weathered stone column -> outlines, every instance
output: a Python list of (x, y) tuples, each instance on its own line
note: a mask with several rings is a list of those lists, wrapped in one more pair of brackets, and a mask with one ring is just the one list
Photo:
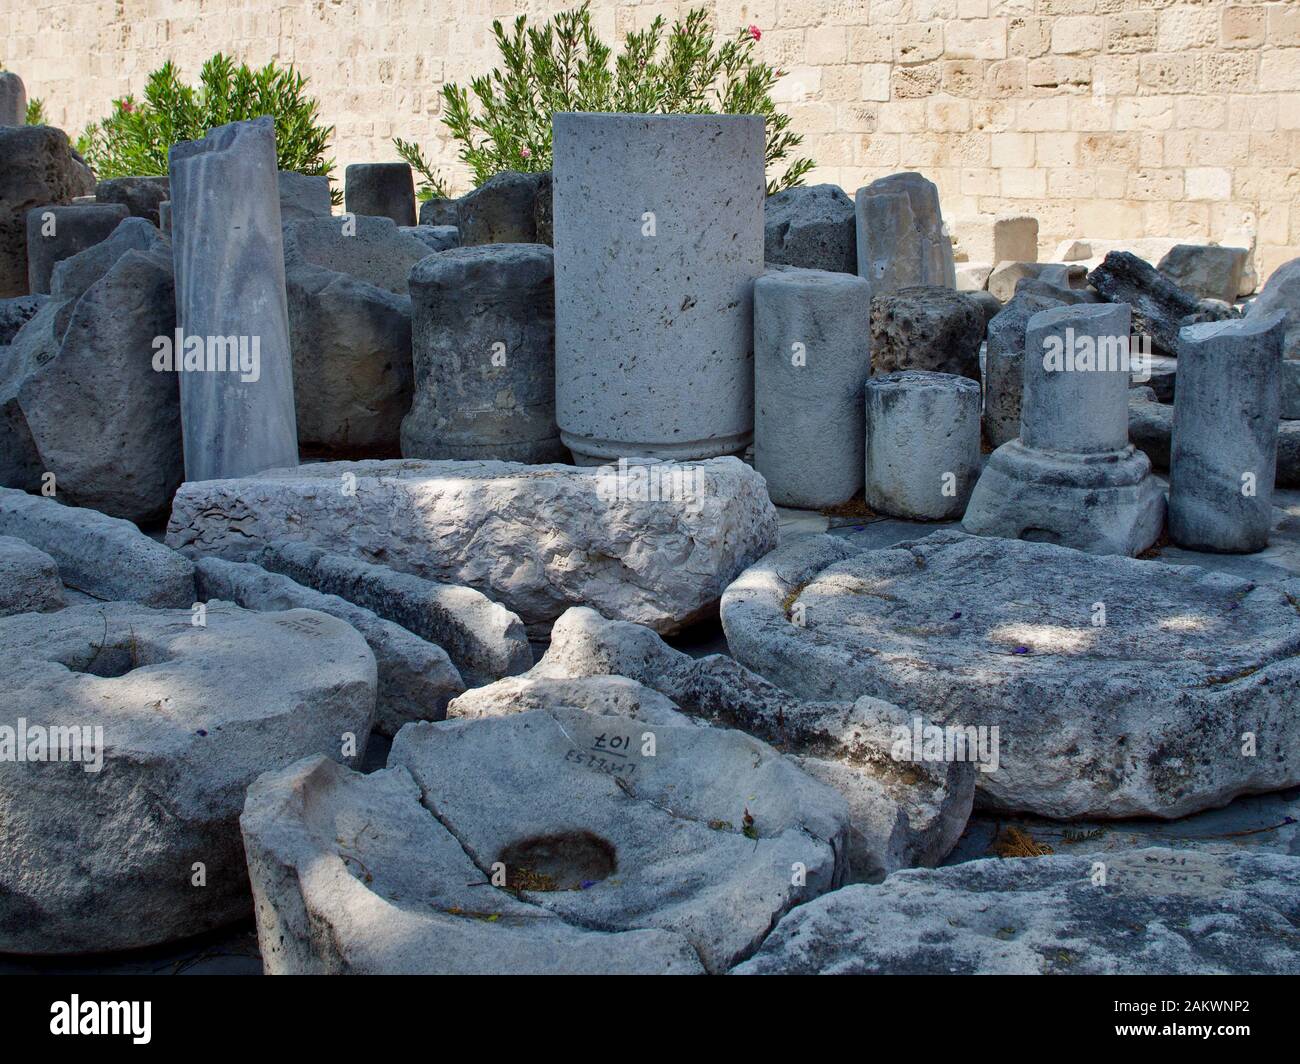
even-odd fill
[(862, 489), (864, 424), (862, 386), (870, 373), (869, 284), (853, 274), (799, 268), (771, 269), (754, 283), (755, 394), (754, 466), (766, 478), (769, 494), (775, 504), (818, 509), (847, 501)]
[(1272, 518), (1272, 492), (1275, 476), (1281, 389), (1283, 314), (1192, 325), (1180, 330), (1170, 465), (1169, 534), (1174, 543), (1189, 549), (1240, 553), (1256, 552), (1267, 546)]
[(928, 520), (955, 519), (963, 514), (980, 470), (980, 385), (960, 375), (917, 370), (904, 370), (872, 378), (865, 383), (865, 504), (878, 512), (902, 518)]
[(18, 74), (6, 71), (0, 71), (0, 126), (22, 126), (26, 124), (27, 97), (24, 83)]
[(215, 128), (201, 140), (178, 143), (169, 152), (172, 227), (178, 325), (186, 342), (173, 354), (179, 364), (186, 479), (192, 481), (244, 476), (271, 468), (297, 465), (298, 454), (273, 119), (265, 117)]
[(992, 454), (977, 484), (962, 523), (972, 533), (1055, 543), (1094, 553), (1135, 555), (1151, 545), (1161, 530), (1165, 509), (1164, 492), (1151, 476), (1149, 459), (1128, 442), (1130, 309), (1127, 304), (1072, 304), (1035, 313), (1027, 322), (1023, 366), (1023, 391), (1020, 437), (1004, 444)]
[(937, 187), (918, 173), (904, 172), (884, 177), (857, 191), (856, 198), (858, 274), (869, 281), (873, 298), (909, 286), (936, 285), (954, 288), (956, 284), (955, 267), (950, 238), (944, 229)]
[(26, 221), (29, 290), (33, 294), (50, 294), (53, 269), (56, 264), (106, 239), (123, 219), (129, 217), (128, 208), (119, 202), (81, 205), (46, 205), (28, 210)]
[(345, 211), (353, 214), (389, 217), (399, 226), (410, 226), (416, 223), (414, 183), (410, 166), (402, 162), (388, 163), (361, 163), (348, 165), (345, 169)]
[(764, 123), (761, 116), (556, 114), (554, 118), (554, 245), (555, 249), (557, 418), (563, 439), (579, 463), (602, 463), (625, 455), (687, 460), (737, 453), (751, 441), (753, 424), (752, 282), (763, 271)]
[(568, 460), (555, 423), (553, 262), (551, 248), (532, 243), (487, 245), (449, 250), (422, 259), (411, 271), (412, 349), (415, 378), (414, 401), (400, 428), (403, 457), (544, 463)]

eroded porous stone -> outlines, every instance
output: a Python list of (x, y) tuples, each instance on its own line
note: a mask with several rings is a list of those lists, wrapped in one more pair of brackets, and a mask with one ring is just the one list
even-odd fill
[(817, 509), (845, 502), (862, 490), (864, 426), (861, 387), (871, 370), (869, 284), (850, 272), (790, 268), (765, 272), (754, 284), (755, 406), (754, 466), (766, 479), (770, 497), (778, 505)]
[(9, 345), (22, 328), (41, 308), (49, 299), (48, 295), (36, 294), (0, 299), (0, 345)]
[(277, 180), (282, 226), (300, 221), (330, 215), (332, 208), (329, 180), (326, 175), (310, 175), (280, 170), (277, 174)]
[[(899, 868), (937, 864), (951, 850), (964, 829), (973, 802), (975, 769), (970, 762), (895, 759), (893, 744), (899, 727), (912, 728), (918, 719), (880, 700), (864, 697), (852, 702), (807, 702), (790, 695), (726, 655), (695, 658), (675, 650), (643, 626), (605, 619), (591, 609), (574, 607), (556, 623), (546, 657), (528, 674), (467, 693), (448, 706), (449, 717), (511, 712), (511, 703), (527, 706), (573, 705), (596, 713), (616, 713), (644, 720), (676, 708), (698, 721), (741, 730), (767, 742), (791, 757), (806, 772), (837, 790), (847, 802), (851, 818), (848, 853), (851, 879), (876, 880)], [(666, 706), (648, 697), (649, 691), (669, 700)]]
[(1230, 304), (1236, 301), (1249, 255), (1249, 248), (1180, 244), (1171, 249), (1158, 263), (1157, 269), (1171, 280), (1181, 289), (1199, 299), (1214, 299)]
[(402, 233), (421, 241), (431, 253), (443, 251), (460, 246), (459, 229), (453, 225), (430, 225), (421, 224), (410, 227), (399, 227)]
[(1205, 303), (1180, 287), (1149, 263), (1128, 252), (1112, 251), (1088, 276), (1088, 281), (1106, 301), (1130, 305), (1134, 331), (1149, 338), (1155, 354), (1177, 357), (1178, 330), (1185, 325), (1231, 317), (1231, 310)]
[[(251, 900), (237, 821), (247, 786), (261, 774), (313, 753), (355, 762), (342, 752), (349, 734), (363, 751), (375, 704), (375, 660), (358, 633), (339, 620), (303, 609), (265, 616), (227, 606), (209, 609), (204, 626), (195, 626), (191, 610), (161, 611), (121, 603), (71, 607), (52, 614), (29, 613), (0, 620), (0, 660), (5, 674), (8, 711), (52, 737), (63, 733), (65, 757), (37, 761), (0, 758), (0, 805), (5, 809), (5, 830), (0, 836), (0, 951), (39, 954), (98, 952), (148, 946), (201, 933), (247, 916)], [(72, 736), (81, 741), (78, 759), (67, 741)]]
[(988, 324), (984, 379), (985, 391), (983, 418), (984, 435), (995, 449), (1019, 436), (1022, 400), (1026, 326), (1034, 314), (1062, 304), (1053, 297), (1018, 293)]
[(684, 936), (655, 929), (607, 932), (574, 926), (512, 891), (497, 888), (471, 860), (455, 836), (421, 804), (421, 789), (406, 768), (396, 767), (362, 776), (321, 757), (312, 757), (260, 778), (249, 788), (241, 825), (255, 907), (260, 951), (266, 974), (702, 974), (699, 956)]
[(1036, 313), (1027, 321), (1022, 372), (1024, 378), (1020, 436), (998, 447), (984, 467), (963, 518), (963, 527), (977, 534), (1051, 542), (1094, 553), (1136, 555), (1154, 543), (1163, 525), (1166, 504), (1161, 487), (1151, 476), (1149, 459), (1128, 442), (1129, 342), (1130, 318), (1127, 304), (1065, 305)]
[(682, 714), (670, 699), (649, 687), (623, 676), (599, 675), (574, 677), (514, 676), (480, 687), (471, 689), (451, 701), (447, 708), (447, 719), (478, 719), (507, 716), (537, 710), (551, 711), (559, 707), (579, 709), (591, 714), (614, 716), (651, 724), (687, 725), (693, 722), (706, 727), (708, 722)]
[(0, 156), (6, 163), (0, 170), (0, 299), (29, 294), (26, 219), (31, 208), (49, 204), (68, 204), (75, 197), (91, 193), (94, 180), (74, 153), (64, 131), (48, 126), (0, 126)]
[(536, 207), (540, 196), (550, 201), (550, 173), (525, 173), (505, 171), (495, 175), (457, 201), (458, 222), (461, 243), (464, 247), (505, 243), (546, 243), (538, 237)]
[(849, 816), (842, 797), (804, 773), (770, 746), (738, 731), (646, 722), (557, 707), (500, 717), (409, 725), (394, 740), (388, 767), (406, 769), (420, 786), (422, 804), (453, 832), (484, 878), (498, 861), (505, 865), (506, 886), (516, 886), (520, 899), (577, 926), (612, 931), (658, 929), (686, 939), (709, 972), (723, 971), (753, 952), (783, 912), (843, 883)]
[(474, 587), (519, 616), (531, 631), (544, 632), (569, 605), (588, 604), (609, 616), (644, 623), (666, 634), (712, 614), (723, 589), (741, 570), (776, 545), (777, 517), (760, 475), (734, 458), (695, 463), (584, 469), (561, 465), (527, 466), (515, 463), (398, 461), (312, 464), (235, 480), (185, 483), (177, 494), (167, 537), (169, 544), (238, 559), (280, 541), (302, 541), (437, 581)]
[(1173, 404), (1159, 401), (1152, 388), (1140, 387), (1131, 389), (1129, 397), (1129, 436), (1134, 447), (1146, 454), (1154, 470), (1165, 471), (1169, 470), (1174, 410)]
[[(943, 726), (1000, 728), (998, 770), (978, 773), (976, 806), (1059, 818), (1156, 816), (1168, 819), (1223, 804), (1238, 795), (1286, 788), (1300, 780), (1300, 722), (1291, 710), (1300, 678), (1300, 580), (1264, 585), (1194, 567), (1089, 555), (1053, 545), (976, 537), (947, 530), (891, 549), (861, 551), (831, 536), (804, 537), (777, 550), (742, 575), (723, 595), (722, 618), (730, 648), (739, 661), (801, 698), (847, 700), (869, 695), (924, 714)], [(1255, 735), (1255, 756), (1244, 755), (1242, 733)]]
[(682, 115), (556, 114), (554, 120), (555, 295), (556, 299), (556, 411), (562, 439), (580, 465), (646, 456), (683, 461), (742, 453), (753, 439), (753, 281), (763, 270), (764, 135), (759, 115)]
[(20, 127), (26, 123), (27, 99), (25, 86), (19, 74), (8, 71), (0, 71), (0, 126)]
[(415, 193), (411, 167), (403, 162), (349, 164), (345, 169), (345, 211), (350, 214), (386, 217), (399, 226), (410, 226), (416, 223)]
[(979, 351), (984, 332), (984, 314), (953, 287), (913, 286), (871, 299), (871, 352), (873, 373), (879, 375), (907, 369), (954, 373), (979, 381)]
[(0, 617), (29, 612), (50, 612), (63, 608), (66, 603), (57, 565), (50, 556), (22, 540), (6, 535), (0, 535)]
[(411, 307), (407, 280), (413, 266), (430, 253), (426, 245), (398, 229), (389, 218), (360, 215), (350, 219), (321, 216), (284, 227), (284, 258), (293, 364), (295, 410), (299, 443), (305, 448), (388, 457), (398, 454), (401, 421), (411, 406), (413, 375), (411, 361)]
[(171, 242), (165, 235), (144, 219), (128, 218), (119, 223), (106, 239), (79, 253), (54, 265), (51, 282), (51, 294), (55, 299), (72, 300), (80, 298), (92, 285), (106, 275), (127, 252), (132, 250), (160, 252), (171, 259)]
[(1280, 415), (1282, 419), (1292, 420), (1300, 419), (1300, 359), (1283, 359), (1281, 366), (1281, 388)]
[(0, 484), (33, 491), (47, 488), (49, 473), (60, 500), (133, 521), (152, 521), (166, 514), (172, 494), (183, 478), (179, 391), (175, 374), (154, 370), (155, 338), (171, 338), (176, 326), (171, 257), (164, 252), (128, 251), (75, 301), (51, 300), (27, 325), (0, 359)]
[(555, 419), (555, 309), (553, 253), (550, 248), (534, 242), (459, 248), (424, 258), (411, 272), (412, 333), (411, 346), (415, 375), (414, 398), (401, 425), (401, 453), (407, 458), (514, 461), (540, 463), (568, 460)]
[(1193, 325), (1181, 330), (1178, 362), (1181, 385), (1176, 394), (1170, 462), (1169, 536), (1177, 544), (1188, 549), (1243, 553), (1257, 552), (1267, 546), (1273, 518), (1272, 492), (1275, 476), (1281, 385), (1283, 318), (1281, 313), (1240, 320)]
[(1286, 360), (1300, 359), (1300, 257), (1279, 266), (1271, 275), (1257, 297), (1249, 304), (1247, 315), (1251, 317), (1259, 315), (1266, 316), (1278, 311), (1285, 315), (1283, 354)]
[(962, 516), (980, 473), (980, 383), (955, 374), (911, 370), (872, 377), (865, 383), (865, 505), (879, 513), (916, 520), (954, 519)]
[(244, 608), (266, 613), (290, 609), (309, 609), (335, 616), (360, 632), (374, 654), (379, 673), (374, 726), (380, 734), (391, 736), (411, 720), (444, 720), (447, 702), (465, 689), (464, 682), (443, 649), (351, 602), (304, 586), (283, 575), (272, 573), (254, 564), (232, 562), (213, 557), (199, 557), (195, 564), (198, 599), (228, 601)]
[(836, 185), (825, 184), (790, 188), (767, 197), (764, 208), (764, 262), (819, 270), (852, 273), (857, 272), (856, 221), (854, 202)]
[(460, 221), (458, 199), (444, 197), (433, 197), (420, 203), (418, 215), (418, 224), (422, 227), (459, 227)]
[(912, 286), (940, 286), (955, 288), (956, 281), (952, 245), (942, 219), (937, 186), (918, 173), (904, 172), (885, 176), (856, 191), (856, 222), (857, 272), (870, 282), (873, 298)]
[(101, 204), (120, 204), (126, 206), (130, 216), (145, 219), (156, 227), (161, 227), (159, 205), (170, 197), (168, 176), (135, 176), (104, 179), (97, 182), (94, 190), (95, 200)]
[(20, 490), (0, 489), (0, 533), (22, 539), (53, 557), (65, 585), (105, 601), (131, 601), (154, 607), (189, 608), (195, 600), (194, 567), (184, 556), (146, 536), (131, 522), (105, 515), (96, 510), (63, 505), (55, 500), (26, 494)]
[(524, 626), (516, 615), (472, 588), (439, 583), (345, 555), (329, 553), (306, 543), (287, 542), (273, 545), (255, 557), (258, 563), (319, 591), (349, 600), (443, 648), (469, 686), (475, 686), (529, 670), (534, 662)]
[(124, 204), (95, 204), (82, 205), (44, 205), (28, 211), (26, 220), (29, 291), (34, 294), (50, 294), (52, 274), (55, 264), (105, 240), (122, 220), (129, 216)]
[(1077, 974), (1110, 975), (1297, 974), (1300, 960), (1293, 929), (1300, 916), (1300, 858), (1263, 853), (1205, 854), (1149, 847), (1101, 855), (979, 860), (937, 870), (904, 871), (875, 886), (850, 886), (802, 906), (783, 919), (755, 957), (736, 968), (734, 974)]

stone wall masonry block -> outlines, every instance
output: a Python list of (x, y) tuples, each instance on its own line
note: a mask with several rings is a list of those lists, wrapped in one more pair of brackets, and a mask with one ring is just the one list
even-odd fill
[(921, 371), (905, 371), (872, 378), (865, 384), (865, 500), (868, 507), (880, 513), (913, 520), (942, 520), (959, 518), (964, 511), (980, 470), (980, 385), (959, 375)]
[(29, 210), (26, 221), (29, 289), (32, 294), (49, 294), (51, 290), (51, 275), (56, 264), (106, 239), (121, 221), (128, 217), (128, 207), (119, 203), (85, 205), (46, 205)]
[(161, 203), (169, 199), (169, 179), (165, 176), (135, 176), (100, 180), (95, 187), (95, 200), (102, 204), (115, 203), (124, 204), (132, 217), (142, 218), (160, 228), (159, 208)]
[(1276, 469), (1281, 383), (1283, 316), (1276, 313), (1239, 320), (1191, 325), (1181, 330), (1170, 464), (1169, 533), (1174, 542), (1189, 549), (1245, 553), (1257, 552), (1267, 546), (1272, 517), (1272, 490)]
[(1151, 545), (1162, 528), (1165, 511), (1164, 492), (1151, 476), (1149, 458), (1128, 443), (1128, 399), (1130, 376), (1126, 355), (1131, 315), (1127, 304), (1077, 304), (1042, 310), (1026, 322), (1020, 437), (997, 448), (983, 470), (963, 519), (964, 529), (975, 534), (1049, 542), (1093, 553), (1136, 555)]
[(955, 287), (955, 267), (951, 244), (943, 223), (937, 187), (919, 174), (909, 172), (888, 175), (857, 191), (856, 199), (858, 273), (870, 282), (873, 297), (890, 293), (900, 288), (915, 285), (934, 285)]
[(402, 162), (384, 163), (355, 163), (345, 167), (345, 210), (352, 214), (388, 217), (401, 227), (416, 224), (414, 183), (410, 166)]
[(207, 349), (222, 345), (228, 364), (231, 341), (259, 354), (255, 374), (241, 371), (254, 360), (245, 358), (236, 369), (180, 372), (186, 477), (193, 481), (240, 476), (297, 462), (298, 452), (274, 125), (269, 117), (218, 127), (199, 140), (177, 144), (169, 150), (178, 327), (186, 337), (199, 337)]
[(7, 71), (0, 71), (0, 126), (19, 127), (26, 124), (27, 98), (24, 84), (20, 76), (15, 73)]
[(563, 439), (580, 463), (641, 455), (686, 460), (739, 452), (749, 444), (753, 429), (752, 284), (763, 266), (764, 120), (754, 116), (556, 114), (554, 121), (554, 190), (557, 416)]
[(57, 563), (62, 581), (69, 587), (106, 601), (132, 601), (159, 608), (189, 608), (195, 600), (194, 567), (183, 555), (147, 537), (131, 522), (107, 516), (95, 510), (74, 507), (12, 489), (0, 489), (0, 534), (22, 539), (51, 556)]
[(779, 505), (816, 509), (850, 500), (863, 486), (863, 454), (860, 444), (864, 437), (862, 385), (870, 373), (870, 287), (866, 280), (853, 274), (791, 268), (766, 272), (754, 285), (755, 396), (754, 465), (767, 481), (769, 496)]
[(449, 250), (423, 259), (411, 270), (412, 343), (415, 377), (415, 399), (401, 429), (402, 455), (412, 458), (550, 462), (568, 458), (555, 422), (555, 373), (553, 253), (546, 245), (530, 244), (493, 244)]
[(996, 219), (993, 226), (993, 255), (992, 260), (995, 264), (1009, 261), (1018, 262), (1037, 262), (1038, 254), (1037, 250), (1039, 226), (1037, 218), (1030, 216), (1008, 216)]

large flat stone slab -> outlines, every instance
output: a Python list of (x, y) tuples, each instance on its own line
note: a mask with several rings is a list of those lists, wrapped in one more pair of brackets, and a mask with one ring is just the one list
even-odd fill
[(1263, 585), (1194, 567), (1090, 555), (1054, 545), (972, 537), (949, 531), (887, 549), (865, 552), (831, 536), (807, 537), (779, 549), (742, 575), (723, 596), (722, 617), (730, 647), (739, 661), (802, 698), (851, 700), (866, 694), (928, 716), (941, 725), (999, 727), (1000, 767), (977, 778), (976, 806), (1062, 818), (1152, 816), (1172, 818), (1225, 803), (1237, 795), (1280, 789), (1300, 782), (1300, 720), (1294, 711), (1300, 674), (1300, 580)]
[[(208, 609), (205, 626), (195, 626), (191, 610), (157, 611), (129, 603), (74, 606), (53, 614), (29, 613), (0, 620), (0, 666), (6, 678), (6, 727), (25, 728), (25, 761), (7, 753), (0, 761), (0, 803), (5, 823), (0, 838), (0, 952), (58, 954), (137, 948), (197, 934), (246, 916), (252, 907), (237, 821), (248, 785), (262, 773), (315, 753), (355, 762), (344, 746), (349, 734), (359, 756), (369, 733), (375, 698), (375, 660), (359, 634), (337, 619), (304, 609), (264, 616), (228, 607)], [(52, 744), (56, 728), (65, 729), (64, 759), (33, 760), (32, 729), (44, 729)]]
[(1300, 963), (1295, 927), (1300, 917), (1300, 859), (1275, 855), (1210, 855), (1149, 848), (1091, 857), (1057, 856), (972, 862), (944, 869), (903, 871), (879, 885), (851, 887), (826, 895), (786, 916), (754, 958), (737, 968), (735, 974), (1298, 974)]
[[(726, 584), (776, 544), (777, 517), (760, 475), (732, 457), (694, 463), (616, 469), (510, 463), (406, 460), (317, 464), (273, 471), (240, 479), (185, 483), (177, 493), (166, 542), (235, 559), (280, 541), (300, 541), (437, 581), (474, 587), (518, 615), (532, 632), (544, 631), (571, 604), (589, 605), (614, 618), (637, 621), (667, 634), (712, 613)], [(651, 469), (676, 480), (676, 486), (649, 479)]]

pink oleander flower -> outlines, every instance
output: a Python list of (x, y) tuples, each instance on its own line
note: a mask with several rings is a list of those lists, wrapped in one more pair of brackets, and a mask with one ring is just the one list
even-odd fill
[(120, 110), (125, 113), (130, 113), (134, 111), (134, 106), (130, 101), (124, 100), (119, 102)]
[(521, 148), (521, 156), (526, 159), (531, 158), (532, 153), (530, 149), (526, 146)]
[(757, 41), (761, 40), (762, 33), (760, 28), (756, 24), (752, 24), (748, 27), (748, 31), (753, 40), (757, 42)]

